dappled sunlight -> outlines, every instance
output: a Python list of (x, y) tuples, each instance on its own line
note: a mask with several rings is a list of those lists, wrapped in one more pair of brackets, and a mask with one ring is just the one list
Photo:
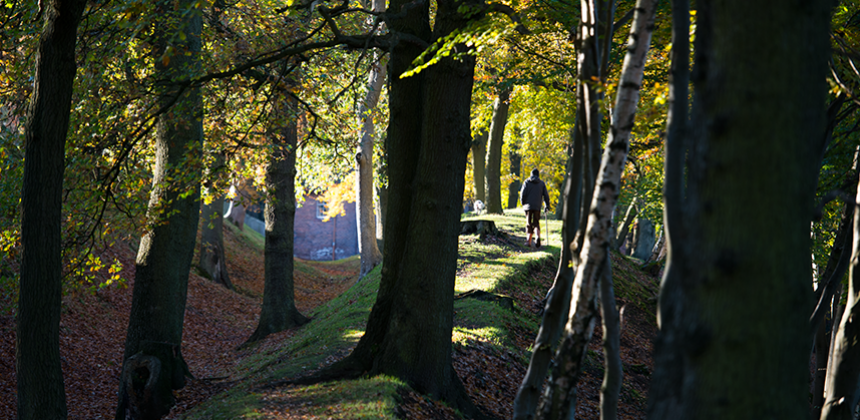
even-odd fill
[(341, 336), (344, 340), (348, 342), (357, 343), (360, 338), (364, 335), (364, 330), (351, 329), (344, 332)]
[(452, 335), (452, 342), (462, 345), (467, 345), (475, 340), (494, 344), (499, 346), (503, 345), (503, 341), (507, 335), (506, 331), (497, 327), (481, 327), (471, 328), (458, 326), (454, 328)]
[(402, 381), (386, 376), (354, 380), (329, 382), (308, 386), (291, 386), (266, 391), (259, 395), (258, 407), (241, 418), (251, 419), (396, 419), (395, 412), (397, 406), (396, 391), (406, 386)]

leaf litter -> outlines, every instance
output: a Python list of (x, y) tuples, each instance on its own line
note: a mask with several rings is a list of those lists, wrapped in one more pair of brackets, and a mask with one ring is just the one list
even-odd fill
[[(232, 292), (193, 273), (190, 277), (182, 352), (194, 377), (177, 394), (177, 404), (167, 418), (180, 418), (186, 411), (216, 394), (232, 387), (240, 378), (234, 376), (232, 368), (251, 352), (273, 352), (284, 347), (294, 332), (288, 331), (273, 335), (252, 350), (236, 350), (256, 328), (264, 281), (262, 253), (242, 244), (230, 231), (225, 229), (228, 271), (239, 293)], [(129, 287), (108, 287), (91, 294), (83, 291), (64, 296), (61, 326), (61, 354), (70, 419), (113, 419), (134, 274), (134, 250), (119, 241), (104, 257), (118, 258), (123, 264), (122, 276), (130, 281)], [(477, 340), (453, 346), (453, 365), (472, 400), (487, 414), (496, 418), (511, 418), (514, 397), (527, 368), (528, 356), (536, 332), (511, 326), (508, 333), (518, 352)], [(651, 341), (656, 332), (652, 315), (654, 307), (642, 308), (643, 301), (618, 297), (618, 307), (625, 307), (621, 344), (624, 378), (618, 412), (620, 419), (643, 419), (651, 368)], [(296, 303), (304, 315), (335, 297), (356, 283), (358, 269), (357, 259), (336, 263), (314, 264), (310, 274), (295, 270)], [(602, 378), (601, 330), (598, 323), (577, 389), (578, 398), (577, 417), (583, 419), (599, 419), (599, 394)], [(0, 325), (0, 419), (15, 419), (15, 325), (13, 316), (3, 316)], [(452, 408), (402, 387), (398, 394), (397, 417), (407, 419), (459, 419)], [(554, 268), (551, 262), (530, 274), (538, 285), (524, 292), (522, 288), (502, 290), (538, 319), (542, 300), (554, 278)], [(334, 418), (343, 412), (329, 411), (334, 416), (320, 417), (313, 414), (308, 401), (289, 396), (288, 388), (271, 391), (288, 395), (277, 408), (262, 414), (266, 418), (297, 419)], [(613, 272), (622, 274), (623, 281), (637, 283), (638, 288), (656, 294), (656, 281), (623, 256), (613, 254)], [(490, 236), (486, 240), (508, 248), (508, 253), (532, 251)], [(471, 259), (457, 263), (461, 272), (469, 271), (468, 266), (482, 261)], [(327, 358), (323, 364), (329, 364), (343, 356), (342, 352)]]

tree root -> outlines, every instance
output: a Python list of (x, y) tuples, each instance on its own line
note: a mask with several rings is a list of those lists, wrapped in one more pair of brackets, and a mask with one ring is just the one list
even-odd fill
[(512, 298), (507, 296), (498, 295), (481, 290), (474, 289), (454, 296), (455, 300), (470, 298), (482, 301), (494, 302), (503, 308), (513, 311), (514, 309), (514, 303)]
[(309, 375), (291, 379), (279, 380), (266, 383), (255, 387), (255, 390), (264, 390), (293, 385), (312, 385), (335, 380), (350, 379), (356, 379), (368, 373), (362, 364), (351, 355), (331, 365)]

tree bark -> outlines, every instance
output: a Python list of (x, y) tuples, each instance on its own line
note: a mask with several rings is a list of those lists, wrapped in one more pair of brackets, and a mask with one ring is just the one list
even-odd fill
[[(661, 283), (657, 321), (660, 331), (654, 343), (654, 360), (655, 370), (652, 377), (652, 390), (649, 394), (647, 413), (650, 419), (683, 418), (682, 401), (685, 385), (682, 381), (685, 361), (681, 350), (682, 310), (684, 299), (680, 282), (688, 276), (690, 268), (690, 256), (686, 247), (678, 245), (689, 241), (691, 235), (687, 224), (694, 209), (685, 199), (691, 201), (696, 197), (695, 190), (688, 191), (684, 182), (685, 158), (690, 148), (687, 142), (689, 125), (688, 118), (689, 99), (690, 13), (689, 0), (672, 0), (672, 39), (671, 62), (669, 77), (669, 105), (664, 152), (664, 226), (666, 246), (666, 265)], [(619, 234), (618, 247), (623, 239)]]
[(22, 420), (39, 419), (66, 419), (67, 412), (59, 347), (59, 332), (62, 284), (62, 258), (61, 219), (65, 144), (69, 125), (74, 78), (76, 74), (75, 51), (78, 27), (85, 5), (82, 0), (54, 0), (46, 3), (45, 18), (38, 46), (34, 87), (27, 113), (25, 132), (25, 152), (24, 175), (21, 196), (21, 239), (23, 248), (20, 270), (20, 290), (16, 323), (17, 417)]
[[(371, 112), (376, 107), (386, 76), (386, 68), (385, 61), (376, 53), (375, 58), (368, 76), (367, 88), (368, 92), (360, 105), (358, 113), (361, 125), (361, 137), (356, 158), (357, 169), (356, 174), (356, 213), (358, 228), (358, 243), (361, 261), (359, 278), (362, 278), (381, 262), (382, 255), (378, 247), (376, 239), (376, 221), (373, 202), (374, 182), (373, 148), (375, 131), (375, 125)], [(372, 0), (372, 9), (375, 13), (384, 11), (385, 5), (384, 0)]]
[(624, 241), (629, 233), (630, 227), (638, 214), (638, 210), (635, 204), (636, 200), (635, 197), (626, 210), (625, 215), (621, 223), (621, 229), (617, 231), (617, 233), (614, 242), (614, 249), (619, 249), (624, 243)]
[(481, 131), (474, 139), (471, 146), (472, 156), (473, 181), (476, 194), (475, 199), (483, 202), (487, 201), (485, 192), (486, 180), (486, 164), (488, 131)]
[[(810, 319), (810, 325), (813, 334), (816, 369), (813, 378), (811, 419), (819, 419), (824, 402), (825, 388), (827, 377), (827, 370), (830, 365), (830, 356), (835, 346), (835, 332), (837, 328), (836, 320), (840, 320), (831, 309), (839, 305), (842, 289), (842, 280), (850, 264), (851, 254), (848, 247), (853, 244), (854, 227), (853, 223), (855, 206), (853, 202), (846, 202), (843, 208), (840, 224), (825, 268), (820, 278), (818, 287), (816, 291), (816, 306)], [(825, 332), (825, 318), (829, 312), (834, 323), (830, 331)], [(851, 186), (856, 189), (856, 173)]]
[(563, 194), (562, 218), (563, 222), (561, 256), (555, 280), (547, 296), (542, 321), (534, 345), (528, 369), (518, 390), (514, 403), (514, 420), (522, 420), (533, 419), (538, 405), (541, 389), (553, 356), (554, 347), (560, 337), (566, 315), (569, 311), (572, 284), (575, 274), (572, 257), (578, 254), (579, 247), (574, 241), (577, 236), (577, 231), (580, 225), (584, 158), (584, 138), (578, 135), (578, 130), (571, 130), (573, 155), (570, 160), (571, 170), (566, 182)]
[[(670, 177), (667, 144), (667, 177), (678, 187), (667, 190), (666, 212), (672, 262), (662, 283), (659, 311), (660, 334), (655, 346), (655, 370), (649, 404), (649, 418), (720, 419), (799, 419), (808, 417), (809, 336), (808, 315), (811, 308), (809, 234), (818, 158), (814, 141), (823, 128), (829, 16), (827, 2), (810, 2), (801, 7), (775, 8), (768, 4), (733, 1), (697, 1), (696, 61), (692, 83), (696, 94), (692, 109), (691, 138), (695, 141), (686, 157), (690, 167), (676, 164)], [(670, 206), (669, 195), (674, 194), (674, 203), (688, 202), (691, 207), (685, 212)], [(676, 226), (669, 222), (681, 219), (685, 242), (678, 241)], [(684, 176), (690, 185), (686, 191), (681, 187)], [(685, 161), (683, 155), (672, 158), (676, 163)], [(669, 216), (670, 210), (679, 212), (678, 217)]]
[(501, 169), (502, 149), (504, 138), (504, 132), (508, 117), (510, 96), (512, 89), (507, 87), (499, 91), (499, 95), (494, 103), (493, 114), (489, 131), (489, 138), (487, 150), (487, 166), (486, 170), (487, 186), (487, 212), (491, 214), (501, 214), (503, 211), (501, 200)]
[[(522, 185), (520, 180), (521, 176), (521, 165), (522, 157), (517, 150), (510, 150), (508, 154), (510, 163), (511, 173), (514, 177), (514, 181), (508, 185), (508, 198), (507, 209), (516, 209), (519, 198), (519, 192)], [(545, 232), (548, 238), (549, 233)], [(545, 211), (549, 212), (549, 208)]]
[[(835, 292), (833, 298), (831, 310), (833, 325), (831, 329), (829, 346), (826, 372), (832, 373), (834, 368), (834, 359), (833, 355), (837, 344), (837, 336), (836, 331), (839, 325), (835, 322), (841, 321), (845, 310), (846, 305), (841, 303), (846, 292), (840, 282), (840, 284)], [(827, 386), (832, 386), (833, 382), (828, 382), (825, 377), (825, 384), (824, 395), (826, 395), (833, 392), (832, 389), (828, 389)]]
[[(646, 56), (649, 48), (657, 2), (656, 0), (638, 0), (622, 70), (610, 133), (602, 160), (590, 208), (587, 228), (573, 287), (570, 312), (563, 339), (556, 354), (557, 364), (537, 414), (544, 419), (565, 419), (573, 416), (576, 403), (576, 384), (587, 346), (593, 332), (596, 313), (596, 286), (601, 272), (600, 268), (608, 257), (612, 221), (611, 219), (620, 189), (621, 176), (625, 163), (643, 76)], [(583, 31), (587, 32), (596, 22), (596, 11), (593, 4), (583, 3), (584, 17)], [(584, 33), (583, 40), (589, 36)]]
[[(395, 44), (390, 53), (390, 122), (388, 132), (389, 211), (386, 218), (382, 279), (365, 333), (351, 355), (330, 369), (331, 374), (388, 374), (402, 379), (419, 392), (445, 401), (470, 416), (479, 413), (468, 397), (451, 363), (451, 337), (453, 326), (453, 305), (459, 226), (466, 163), (471, 140), (469, 110), (475, 60), (470, 55), (457, 60), (447, 57), (416, 75), (405, 78), (399, 77), (424, 49), (411, 41)], [(394, 0), (389, 3), (389, 11), (396, 11), (388, 22), (390, 30), (395, 33), (406, 33), (430, 43), (464, 27), (469, 20), (457, 10), (464, 4), (459, 1), (438, 1), (433, 32), (429, 26), (429, 3), (412, 4), (406, 0)]]
[[(223, 193), (214, 190), (215, 198), (208, 204), (203, 203), (201, 213), (202, 224), (201, 231), (201, 240), (198, 252), (198, 267), (214, 282), (233, 291), (233, 286), (230, 280), (226, 265), (223, 238), (223, 211), (225, 199)], [(209, 172), (209, 178), (212, 178), (225, 167), (223, 154), (217, 153), (213, 167)], [(214, 179), (206, 179), (207, 188), (213, 190), (217, 188)]]
[(305, 324), (310, 320), (300, 313), (295, 305), (294, 282), (294, 225), (296, 208), (295, 189), (297, 138), (297, 98), (291, 94), (279, 92), (281, 104), (275, 104), (269, 137), (273, 145), (266, 168), (266, 184), (265, 227), (264, 268), (265, 274), (263, 302), (258, 326), (246, 343), (258, 341), (272, 334)]
[[(378, 202), (377, 227), (376, 238), (378, 242), (384, 239), (384, 234), (385, 216), (388, 206), (388, 187), (378, 186), (376, 188), (376, 194)], [(380, 248), (382, 245), (378, 245)]]
[[(200, 69), (201, 12), (194, 12), (195, 2), (188, 0), (180, 0), (175, 4), (160, 4), (157, 9), (162, 18), (155, 36), (155, 79), (164, 81), (159, 86), (159, 104), (169, 109), (158, 117), (156, 137), (156, 162), (153, 171), (153, 185), (147, 212), (147, 233), (141, 238), (137, 259), (131, 311), (123, 361), (141, 352), (161, 358), (161, 374), (157, 381), (157, 392), (164, 396), (156, 399), (164, 404), (152, 410), (166, 415), (174, 401), (171, 390), (184, 387), (187, 368), (181, 354), (181, 347), (188, 278), (195, 245), (199, 218), (200, 177), (195, 175), (201, 173), (202, 121), (203, 115), (200, 88), (183, 88), (175, 82), (189, 79)], [(117, 418), (126, 418), (126, 388), (121, 385)], [(168, 53), (168, 43), (175, 46), (175, 53)], [(185, 34), (185, 41), (178, 42), (180, 30)]]
[(821, 416), (821, 410), (824, 403), (824, 392), (829, 356), (831, 332), (826, 329), (825, 324), (826, 320), (823, 316), (819, 321), (819, 325), (816, 331), (813, 351), (815, 356), (815, 370), (813, 374), (811, 419), (819, 419)]
[[(853, 420), (856, 408), (860, 402), (860, 341), (860, 325), (857, 321), (860, 311), (860, 267), (860, 213), (854, 212), (851, 265), (849, 275), (847, 299), (844, 312), (841, 318), (838, 328), (835, 332), (835, 344), (830, 357), (832, 361), (826, 377), (826, 398), (821, 409), (821, 420), (834, 420), (838, 419)], [(860, 200), (860, 184), (857, 195)], [(850, 207), (854, 208), (854, 203), (850, 203)], [(840, 281), (838, 277), (833, 281)]]
[[(575, 117), (575, 125), (573, 129), (569, 130), (569, 134), (570, 140), (565, 150), (568, 156), (565, 165), (565, 174), (562, 186), (562, 190), (559, 195), (559, 202), (555, 210), (555, 215), (557, 220), (564, 220), (564, 209), (565, 205), (562, 197), (573, 172), (574, 160), (573, 162), (574, 146), (574, 141), (577, 131), (576, 127), (579, 123), (579, 119)], [(578, 116), (578, 111), (573, 112)]]
[(617, 408), (623, 377), (623, 369), (620, 354), (620, 319), (613, 288), (613, 282), (610, 261), (608, 257), (604, 260), (599, 279), (600, 285), (600, 309), (602, 322), (604, 359), (604, 376), (601, 388), (600, 399), (600, 420), (613, 420), (617, 418)]

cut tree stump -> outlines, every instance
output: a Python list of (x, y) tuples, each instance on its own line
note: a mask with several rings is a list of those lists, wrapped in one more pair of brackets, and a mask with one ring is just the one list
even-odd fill
[(487, 234), (491, 234), (495, 236), (500, 236), (501, 232), (497, 228), (492, 220), (469, 220), (467, 221), (461, 221), (461, 226), (460, 235), (478, 234), (481, 240), (486, 238)]
[(513, 298), (506, 296), (493, 294), (482, 290), (474, 290), (474, 289), (455, 296), (455, 300), (470, 298), (490, 302), (494, 302), (503, 308), (513, 311), (514, 307)]

